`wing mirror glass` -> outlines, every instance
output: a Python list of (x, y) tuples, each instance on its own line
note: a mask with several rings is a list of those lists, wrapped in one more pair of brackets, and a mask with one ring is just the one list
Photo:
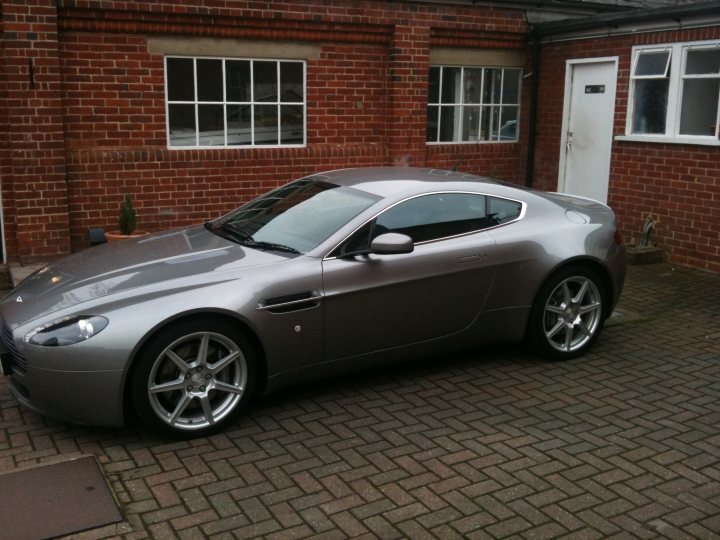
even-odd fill
[(414, 244), (412, 238), (406, 235), (397, 233), (386, 233), (376, 237), (370, 244), (370, 251), (375, 254), (383, 255), (402, 254), (411, 253), (414, 249)]

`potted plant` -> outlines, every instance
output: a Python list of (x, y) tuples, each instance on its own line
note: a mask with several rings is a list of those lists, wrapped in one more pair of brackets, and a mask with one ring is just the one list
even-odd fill
[(137, 237), (147, 234), (147, 231), (136, 231), (137, 219), (136, 210), (134, 209), (131, 196), (127, 193), (120, 205), (120, 211), (118, 220), (119, 232), (106, 232), (105, 237), (108, 242)]

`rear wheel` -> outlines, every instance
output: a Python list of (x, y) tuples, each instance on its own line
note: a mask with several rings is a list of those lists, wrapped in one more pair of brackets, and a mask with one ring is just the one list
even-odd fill
[(543, 286), (538, 295), (530, 317), (529, 337), (534, 348), (543, 355), (558, 360), (573, 358), (584, 354), (600, 334), (604, 321), (604, 303), (605, 293), (603, 283), (595, 273), (583, 267), (573, 266), (560, 271), (551, 277)]
[(257, 363), (253, 349), (240, 331), (227, 321), (207, 321), (201, 319), (181, 322), (158, 333), (143, 350), (131, 375), (130, 381), (133, 402), (140, 417), (149, 427), (168, 435), (185, 438), (206, 435), (220, 430), (233, 420), (249, 400), (254, 384)]

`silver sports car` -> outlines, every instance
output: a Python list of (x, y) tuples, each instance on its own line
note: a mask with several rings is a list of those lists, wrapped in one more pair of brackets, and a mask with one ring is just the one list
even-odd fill
[(131, 410), (157, 431), (179, 437), (203, 435), (224, 427), (243, 409), (252, 395), (311, 378), (366, 368), (375, 364), (436, 354), (493, 341), (528, 341), (540, 355), (562, 360), (583, 354), (594, 343), (622, 290), (626, 257), (612, 210), (598, 202), (559, 194), (541, 193), (462, 173), (408, 168), (362, 168), (313, 175), (285, 185), (204, 226), (171, 231), (88, 249), (49, 265), (25, 280), (0, 303), (0, 336), (3, 345), (2, 368), (12, 393), (22, 404), (45, 415), (87, 424), (120, 425)]

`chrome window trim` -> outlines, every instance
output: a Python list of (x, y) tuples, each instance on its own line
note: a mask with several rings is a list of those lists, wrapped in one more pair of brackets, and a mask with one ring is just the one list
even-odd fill
[(331, 249), (327, 253), (323, 258), (323, 261), (335, 260), (340, 257), (330, 255), (362, 228), (382, 214), (390, 210), (398, 205), (413, 199), (426, 196), (448, 194), (458, 194), (473, 195), (496, 198), (521, 204), (520, 215), (513, 220), (500, 224), (455, 235), (414, 243), (415, 246), (419, 246), (466, 236), (495, 229), (506, 226), (524, 219), (527, 207), (527, 203), (517, 199), (480, 192), (457, 190), (449, 191), (436, 191), (410, 196), (395, 203), (388, 207), (381, 210), (365, 221), (346, 236)]

